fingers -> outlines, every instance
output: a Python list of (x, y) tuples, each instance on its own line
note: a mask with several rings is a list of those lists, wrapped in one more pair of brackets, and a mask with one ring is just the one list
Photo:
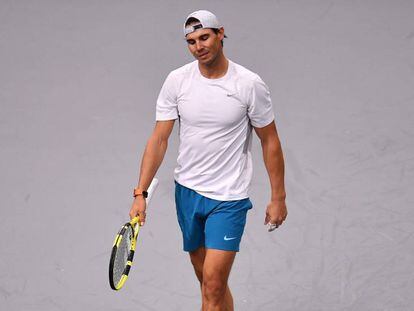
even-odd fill
[(146, 204), (145, 199), (135, 199), (133, 203), (129, 213), (130, 219), (132, 219), (137, 216), (139, 217), (140, 226), (142, 226), (145, 224), (146, 216)]
[(287, 216), (287, 214), (283, 216), (281, 216), (279, 217), (274, 220), (271, 220), (270, 223), (273, 224), (277, 225), (277, 227), (281, 226), (285, 220)]
[(268, 213), (266, 213), (264, 223), (264, 225), (267, 225), (270, 221), (270, 217)]
[(267, 224), (280, 226), (285, 220), (287, 215), (283, 217), (279, 216), (281, 217), (273, 218), (267, 212), (265, 217), (264, 224), (265, 225), (269, 225)]
[(265, 219), (265, 223), (268, 227), (268, 231), (271, 232), (281, 226), (287, 217), (287, 211), (285, 207), (285, 210), (280, 211), (276, 212), (273, 211), (268, 209), (266, 213)]
[(132, 207), (129, 213), (129, 216), (131, 220), (135, 217), (136, 217), (137, 213), (134, 211), (133, 207)]
[(282, 225), (283, 221), (281, 220), (271, 220), (267, 223), (268, 227), (268, 231), (271, 232), (278, 228), (278, 227)]
[(146, 212), (144, 211), (139, 211), (135, 209), (131, 209), (130, 214), (129, 212), (130, 219), (132, 219), (137, 216), (139, 217), (139, 221), (141, 227), (142, 226), (145, 224), (146, 216)]
[(285, 220), (287, 216), (288, 215), (283, 215), (285, 216), (278, 216), (280, 217), (270, 219), (269, 223), (274, 224), (276, 224), (278, 226), (282, 225), (282, 224)]
[(140, 222), (140, 226), (144, 226), (146, 217), (146, 212), (144, 211), (140, 211), (139, 210), (138, 215)]

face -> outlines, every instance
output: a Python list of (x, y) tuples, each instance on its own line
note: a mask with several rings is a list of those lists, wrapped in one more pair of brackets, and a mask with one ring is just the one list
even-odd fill
[(215, 59), (219, 56), (219, 54), (222, 50), (221, 40), (223, 39), (224, 35), (224, 30), (222, 27), (216, 35), (212, 29), (199, 29), (187, 35), (186, 38), (189, 50), (192, 54), (199, 62), (207, 65), (213, 63)]

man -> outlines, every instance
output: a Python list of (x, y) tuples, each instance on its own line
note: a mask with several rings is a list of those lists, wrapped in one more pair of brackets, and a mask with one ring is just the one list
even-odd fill
[(196, 60), (171, 72), (166, 79), (158, 97), (156, 109), (156, 124), (153, 132), (147, 143), (142, 160), (138, 187), (134, 189), (135, 197), (130, 212), (130, 218), (138, 215), (143, 225), (146, 215), (146, 205), (144, 193), (162, 162), (175, 121), (179, 120), (180, 145), (176, 168), (174, 172), (177, 216), (183, 236), (184, 250), (188, 252), (201, 287), (203, 311), (233, 310), (233, 300), (227, 281), (244, 229), (247, 211), (253, 207), (248, 197), (248, 190), (252, 176), (251, 141), (252, 126), (261, 142), (265, 165), (270, 178), (271, 198), (266, 210), (264, 223), (280, 226), (287, 216), (284, 182), (284, 160), (274, 121), (272, 105), (268, 88), (258, 75), (226, 58), (223, 52), (224, 29), (214, 14), (202, 9), (189, 15), (184, 24), (184, 34), (189, 50)]

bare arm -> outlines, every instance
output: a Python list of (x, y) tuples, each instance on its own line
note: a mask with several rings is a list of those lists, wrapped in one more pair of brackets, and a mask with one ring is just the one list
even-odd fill
[[(168, 140), (174, 126), (174, 120), (169, 120), (167, 121), (157, 121), (153, 132), (147, 142), (143, 155), (140, 168), (138, 187), (145, 190), (148, 189), (151, 182), (162, 162), (168, 146)], [(146, 206), (145, 201), (142, 196), (137, 196), (134, 200), (129, 214), (132, 219), (134, 216), (139, 215), (142, 226), (145, 222), (145, 214)]]
[(271, 197), (270, 202), (267, 207), (265, 219), (265, 224), (269, 223), (281, 225), (287, 216), (287, 210), (285, 200), (286, 195), (284, 181), (284, 160), (280, 142), (274, 121), (268, 125), (262, 128), (254, 128), (257, 135), (261, 142), (265, 166), (269, 176), (271, 188)]
[(138, 186), (142, 189), (148, 189), (149, 186), (158, 169), (162, 162), (168, 146), (168, 140), (173, 128), (175, 120), (169, 120), (167, 121), (157, 121), (153, 132), (147, 142), (143, 155), (141, 163), (139, 179)]

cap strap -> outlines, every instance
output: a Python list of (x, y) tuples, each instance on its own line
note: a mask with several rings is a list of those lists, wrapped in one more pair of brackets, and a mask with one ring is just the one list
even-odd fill
[(185, 35), (186, 35), (195, 31), (198, 29), (204, 28), (203, 27), (203, 26), (200, 22), (199, 24), (187, 26), (185, 29)]

